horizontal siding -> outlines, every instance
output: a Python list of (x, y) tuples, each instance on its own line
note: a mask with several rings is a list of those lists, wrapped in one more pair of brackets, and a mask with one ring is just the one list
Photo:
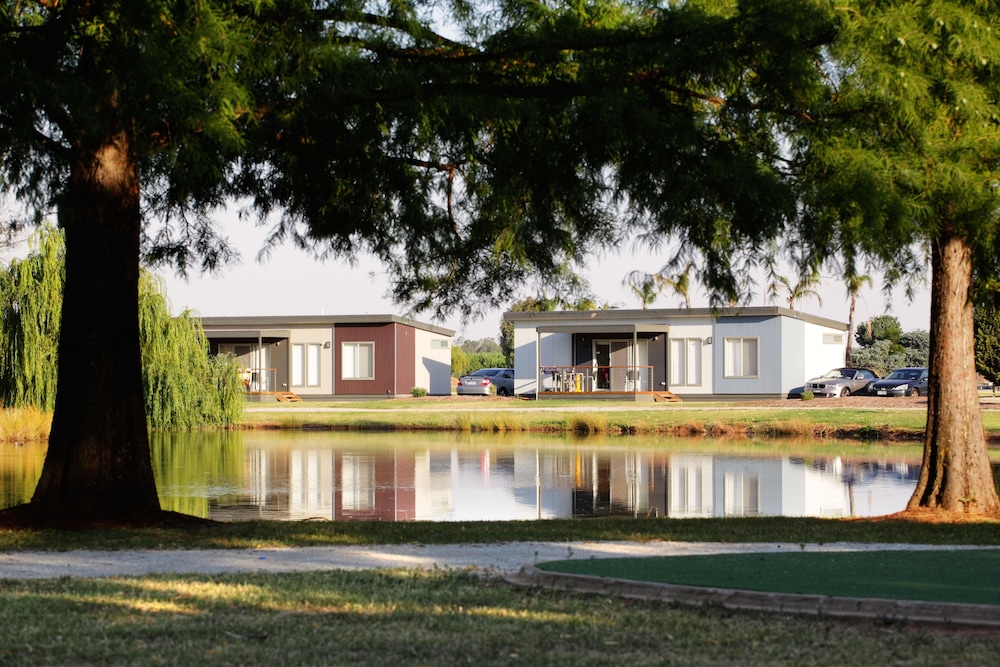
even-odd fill
[[(394, 369), (395, 365), (394, 324), (386, 324), (379, 326), (361, 326), (339, 325), (335, 327), (335, 336), (334, 395), (382, 395), (396, 393)], [(374, 380), (346, 380), (342, 378), (343, 373), (342, 346), (346, 342), (374, 342)]]

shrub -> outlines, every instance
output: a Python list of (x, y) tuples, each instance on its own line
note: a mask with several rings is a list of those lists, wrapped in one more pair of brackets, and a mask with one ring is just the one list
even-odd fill
[(428, 392), (426, 388), (420, 387), (414, 387), (409, 391), (413, 397), (422, 397), (426, 396)]
[(804, 390), (801, 395), (801, 400), (806, 401), (814, 399), (814, 393), (810, 390)]

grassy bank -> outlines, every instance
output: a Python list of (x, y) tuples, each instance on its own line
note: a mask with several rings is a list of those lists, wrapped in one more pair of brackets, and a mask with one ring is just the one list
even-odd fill
[[(926, 423), (925, 409), (822, 407), (802, 407), (802, 402), (790, 401), (779, 407), (732, 405), (691, 406), (686, 404), (611, 404), (604, 402), (543, 401), (537, 402), (515, 400), (483, 402), (426, 402), (402, 399), (375, 403), (322, 404), (306, 403), (283, 406), (277, 410), (253, 405), (241, 425), (245, 428), (283, 428), (516, 432), (552, 432), (769, 437), (821, 437), (870, 440), (921, 439)], [(983, 411), (983, 417), (988, 433), (1000, 440), (1000, 411)]]

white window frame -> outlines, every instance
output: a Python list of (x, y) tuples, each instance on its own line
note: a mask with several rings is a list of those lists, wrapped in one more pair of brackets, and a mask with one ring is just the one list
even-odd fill
[[(341, 379), (344, 380), (370, 381), (375, 379), (375, 345), (374, 341), (348, 341), (341, 343)], [(364, 348), (370, 350), (368, 355), (369, 367), (369, 375), (363, 376), (358, 374), (359, 362), (359, 351)]]
[(291, 374), (290, 383), (292, 387), (320, 387), (322, 380), (322, 355), (323, 343), (292, 343), (291, 348)]
[[(741, 379), (752, 379), (760, 377), (760, 350), (759, 337), (751, 337), (726, 337), (724, 343), (724, 378)], [(752, 354), (748, 354), (748, 346), (751, 342), (753, 346)], [(748, 362), (752, 363), (752, 367), (748, 367)], [(735, 358), (738, 351), (739, 359)]]
[[(670, 338), (669, 342), (670, 366), (670, 386), (702, 386), (702, 348), (703, 342), (701, 338)], [(679, 346), (680, 354), (675, 354)], [(679, 376), (679, 381), (673, 381)]]
[(291, 377), (290, 379), (292, 387), (305, 387), (304, 381), (306, 365), (306, 348), (304, 344), (298, 343), (291, 344)]

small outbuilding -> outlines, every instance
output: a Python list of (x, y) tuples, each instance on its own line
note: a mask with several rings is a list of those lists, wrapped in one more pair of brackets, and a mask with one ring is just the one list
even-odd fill
[(800, 390), (806, 380), (844, 364), (848, 324), (779, 307), (712, 308), (530, 312), (508, 312), (503, 316), (514, 328), (515, 395), (534, 395), (540, 398), (578, 396), (649, 400), (694, 399), (749, 399), (784, 398)]
[(213, 354), (229, 354), (239, 359), (244, 367), (244, 381), (249, 395), (263, 399), (325, 399), (349, 397), (395, 396), (410, 395), (413, 387), (425, 389), (429, 395), (451, 395), (451, 342), (455, 331), (394, 315), (341, 315), (337, 316), (271, 316), (203, 317), (201, 323)]

